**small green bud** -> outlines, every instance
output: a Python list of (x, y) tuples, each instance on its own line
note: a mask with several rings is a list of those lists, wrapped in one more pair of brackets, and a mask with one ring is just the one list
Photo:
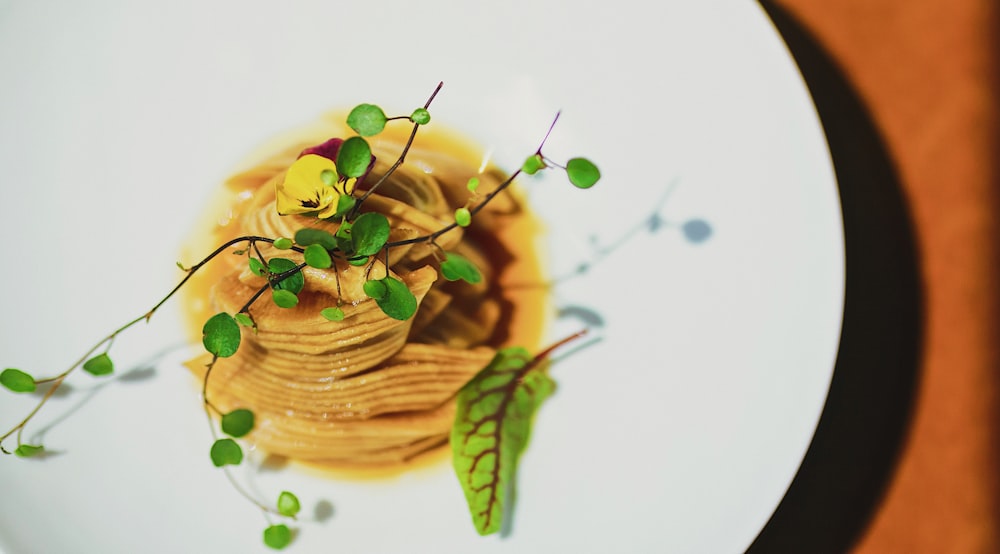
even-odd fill
[(547, 167), (541, 155), (536, 153), (526, 159), (522, 166), (522, 171), (529, 175), (533, 175), (542, 169)]
[(423, 108), (416, 108), (412, 113), (410, 117), (411, 121), (420, 125), (425, 125), (429, 123), (431, 119), (431, 117), (427, 109)]

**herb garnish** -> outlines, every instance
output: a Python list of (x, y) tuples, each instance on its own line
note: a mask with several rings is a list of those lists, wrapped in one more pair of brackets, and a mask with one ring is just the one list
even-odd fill
[[(438, 84), (428, 100), (408, 116), (388, 117), (378, 105), (360, 104), (351, 111), (346, 121), (356, 136), (332, 139), (304, 151), (275, 186), (276, 208), (280, 215), (305, 215), (339, 223), (336, 233), (308, 227), (298, 230), (293, 237), (241, 236), (225, 242), (191, 268), (177, 264), (187, 275), (149, 310), (118, 328), (102, 339), (63, 372), (48, 378), (37, 378), (20, 369), (7, 368), (0, 375), (0, 385), (15, 393), (32, 393), (41, 385), (50, 385), (36, 406), (17, 424), (0, 437), (0, 452), (27, 458), (44, 453), (43, 445), (23, 442), (24, 429), (70, 375), (79, 368), (97, 378), (115, 373), (110, 350), (119, 335), (153, 316), (200, 269), (225, 252), (247, 256), (249, 270), (266, 281), (235, 313), (217, 313), (204, 322), (202, 344), (211, 357), (202, 381), (202, 402), (214, 440), (207, 452), (213, 465), (222, 469), (235, 489), (261, 510), (269, 521), (262, 538), (267, 546), (280, 550), (291, 544), (293, 532), (285, 523), (272, 524), (270, 516), (294, 519), (301, 508), (297, 496), (284, 490), (273, 504), (264, 503), (243, 488), (228, 470), (245, 459), (239, 440), (253, 433), (255, 413), (243, 407), (224, 412), (209, 399), (208, 386), (214, 364), (239, 352), (243, 333), (257, 330), (252, 308), (268, 291), (272, 302), (283, 309), (296, 309), (306, 283), (301, 271), (307, 267), (338, 273), (336, 261), (366, 268), (363, 290), (388, 318), (407, 320), (417, 312), (418, 300), (404, 282), (390, 275), (388, 264), (390, 249), (424, 242), (434, 247), (441, 274), (448, 281), (481, 282), (482, 274), (471, 260), (441, 248), (435, 241), (450, 231), (470, 225), (474, 217), (522, 173), (530, 175), (551, 167), (563, 168), (573, 186), (589, 189), (601, 176), (596, 166), (585, 158), (572, 158), (563, 167), (541, 153), (549, 132), (520, 168), (484, 196), (480, 194), (478, 177), (469, 177), (467, 204), (455, 210), (453, 221), (426, 235), (390, 242), (391, 226), (384, 214), (359, 211), (368, 197), (402, 165), (420, 127), (431, 122), (429, 107), (443, 84)], [(533, 358), (522, 348), (500, 349), (493, 361), (462, 388), (457, 397), (458, 410), (452, 434), (455, 469), (463, 486), (477, 531), (483, 535), (499, 530), (507, 487), (512, 486), (517, 460), (527, 443), (532, 415), (555, 386), (546, 373), (551, 348)], [(412, 123), (412, 131), (392, 167), (358, 197), (355, 190), (374, 166), (375, 160), (366, 138), (379, 134), (390, 120)], [(262, 243), (301, 255), (301, 262), (285, 257), (264, 258), (259, 247)], [(329, 322), (344, 322), (345, 313), (339, 304), (321, 309), (320, 314)], [(17, 445), (11, 452), (2, 443), (13, 436)], [(374, 270), (381, 259), (384, 271)]]

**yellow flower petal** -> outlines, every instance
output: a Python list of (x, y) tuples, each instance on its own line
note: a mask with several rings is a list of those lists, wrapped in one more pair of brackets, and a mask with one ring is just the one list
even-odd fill
[(279, 214), (286, 215), (319, 212), (319, 217), (328, 217), (334, 214), (340, 194), (335, 187), (325, 184), (321, 176), (324, 171), (329, 170), (336, 174), (336, 167), (333, 161), (327, 158), (312, 154), (307, 154), (294, 162), (287, 171), (282, 181), (276, 183), (276, 206)]
[(336, 213), (338, 204), (337, 199), (339, 199), (340, 194), (337, 194), (334, 201), (330, 202), (325, 209), (324, 209), (317, 214), (317, 218), (324, 219), (332, 216)]
[(353, 192), (358, 180), (355, 178), (348, 178), (343, 184), (343, 190), (342, 194), (353, 195)]

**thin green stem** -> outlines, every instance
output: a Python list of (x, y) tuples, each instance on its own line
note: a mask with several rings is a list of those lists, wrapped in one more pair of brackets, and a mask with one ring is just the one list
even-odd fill
[[(246, 499), (266, 514), (271, 514), (281, 516), (280, 512), (262, 503), (242, 487), (232, 474), (228, 466), (222, 466), (223, 471), (233, 488)], [(221, 415), (221, 412), (208, 401), (206, 394), (207, 389), (203, 389), (203, 403), (211, 434), (214, 442), (219, 440), (219, 436), (215, 428), (215, 422), (212, 416), (212, 410)], [(208, 376), (211, 370), (211, 365), (214, 365), (216, 358), (214, 358), (206, 372), (205, 384), (206, 388)]]
[(542, 155), (542, 149), (544, 145), (547, 141), (557, 122), (561, 114), (561, 110), (556, 112), (556, 114), (546, 133), (541, 142), (536, 152), (537, 155)]
[(36, 380), (36, 384), (44, 384), (51, 383), (51, 386), (33, 410), (26, 415), (20, 422), (0, 438), (0, 451), (6, 454), (12, 454), (2, 446), (4, 441), (16, 432), (18, 445), (23, 444), (21, 440), (23, 429), (55, 393), (65, 380), (76, 368), (81, 366), (99, 349), (106, 344), (111, 342), (118, 335), (141, 321), (148, 319), (148, 313), (134, 319), (120, 327), (94, 345), (69, 368), (56, 376), (51, 378)]
[[(206, 366), (206, 370), (203, 379), (202, 393), (203, 403), (207, 412), (210, 409), (221, 416), (222, 412), (209, 401), (207, 391), (210, 375), (215, 365), (218, 360), (218, 356), (213, 354), (211, 361)], [(215, 435), (213, 427), (213, 437)]]
[[(473, 207), (469, 209), (470, 215), (474, 216), (483, 209), (498, 195), (510, 186), (510, 185), (523, 171), (519, 168), (491, 192), (480, 202)], [(448, 232), (460, 227), (456, 221), (434, 232), (424, 236), (394, 242), (386, 243), (385, 247), (399, 246), (422, 243), (428, 241), (432, 242)], [(559, 117), (561, 112), (557, 112), (544, 137), (536, 150), (536, 154), (541, 155), (542, 150), (552, 131)]]
[[(399, 156), (392, 166), (359, 198), (349, 213), (347, 219), (352, 220), (357, 216), (364, 201), (402, 165), (414, 141), (420, 125), (419, 123), (414, 122), (411, 132)], [(439, 82), (437, 86), (423, 106), (426, 110), (427, 109), (443, 86), (443, 82)]]
[[(457, 222), (453, 222), (430, 234), (415, 238), (386, 243), (385, 248), (436, 241), (436, 239), (450, 231), (460, 227)], [(511, 184), (521, 172), (519, 168), (507, 179), (503, 182), (493, 191), (484, 198), (484, 200), (469, 210), (470, 216), (474, 216), (486, 206), (491, 201)]]
[(268, 274), (267, 278), (268, 283), (258, 289), (237, 313), (248, 313), (249, 308), (256, 302), (263, 293), (272, 288), (286, 279), (298, 273), (308, 265), (305, 262), (292, 268), (277, 274)]
[(339, 308), (342, 303), (342, 297), (341, 282), (337, 265), (332, 263), (332, 269), (334, 273), (335, 281), (337, 296), (337, 307)]
[[(50, 388), (35, 407), (23, 419), (0, 438), (0, 451), (6, 454), (12, 453), (2, 446), (4, 441), (16, 433), (18, 445), (22, 444), (22, 437), (23, 431), (26, 426), (49, 400), (73, 371), (80, 367), (88, 360), (102, 347), (106, 347), (104, 352), (107, 353), (117, 336), (141, 322), (146, 321), (183, 287), (197, 271), (217, 256), (233, 246), (245, 242), (254, 245), (258, 242), (273, 243), (273, 239), (257, 236), (243, 236), (227, 241), (195, 265), (186, 269), (186, 275), (174, 288), (148, 311), (124, 324), (105, 337), (98, 341), (67, 369), (54, 377), (36, 380), (36, 384), (51, 384)], [(295, 249), (301, 253), (302, 248)]]

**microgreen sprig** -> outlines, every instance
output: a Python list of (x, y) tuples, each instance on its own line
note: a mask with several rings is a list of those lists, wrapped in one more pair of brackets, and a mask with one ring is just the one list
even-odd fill
[[(599, 169), (586, 158), (573, 158), (561, 166), (544, 155), (542, 150), (559, 117), (558, 112), (535, 152), (517, 170), (486, 194), (479, 192), (479, 177), (471, 176), (467, 183), (468, 201), (454, 212), (454, 219), (437, 230), (418, 237), (389, 242), (392, 230), (388, 219), (380, 213), (360, 211), (366, 200), (402, 166), (420, 128), (431, 121), (430, 107), (444, 83), (439, 83), (425, 103), (407, 115), (388, 117), (377, 104), (360, 104), (349, 113), (346, 124), (358, 135), (334, 140), (306, 150), (287, 175), (302, 179), (276, 191), (279, 214), (311, 214), (340, 224), (335, 232), (305, 226), (290, 237), (241, 236), (227, 241), (192, 267), (178, 266), (186, 273), (179, 283), (148, 311), (131, 320), (97, 342), (66, 370), (50, 378), (39, 379), (20, 369), (9, 368), (0, 373), (0, 384), (14, 393), (31, 393), (43, 384), (49, 387), (38, 404), (16, 425), (0, 438), (0, 452), (28, 458), (44, 452), (44, 446), (23, 442), (24, 429), (71, 374), (79, 367), (96, 378), (113, 374), (115, 366), (109, 353), (118, 335), (150, 318), (200, 270), (225, 251), (247, 256), (249, 270), (265, 280), (236, 313), (216, 313), (203, 326), (202, 345), (211, 356), (202, 378), (202, 400), (213, 441), (208, 451), (212, 464), (222, 470), (237, 492), (262, 511), (269, 524), (262, 533), (265, 544), (279, 550), (291, 543), (293, 533), (285, 523), (272, 523), (270, 516), (294, 518), (301, 508), (297, 496), (284, 490), (272, 506), (250, 494), (233, 476), (230, 469), (246, 459), (239, 441), (251, 435), (257, 419), (248, 407), (224, 411), (209, 399), (209, 381), (218, 361), (238, 354), (244, 327), (258, 331), (252, 308), (269, 290), (272, 303), (283, 309), (296, 309), (305, 286), (304, 268), (334, 272), (338, 299), (336, 305), (322, 309), (319, 314), (331, 323), (344, 323), (346, 316), (342, 307), (337, 261), (356, 266), (367, 266), (363, 291), (390, 319), (407, 320), (415, 315), (419, 303), (407, 284), (389, 273), (389, 253), (392, 248), (424, 243), (433, 247), (443, 278), (475, 284), (482, 280), (482, 274), (472, 261), (456, 253), (445, 251), (436, 241), (450, 231), (471, 226), (479, 213), (522, 174), (531, 175), (553, 166), (564, 169), (572, 185), (588, 189), (600, 179)], [(380, 134), (390, 121), (408, 121), (413, 128), (391, 167), (359, 196), (355, 196), (355, 185), (365, 179), (376, 162), (366, 138)], [(292, 257), (277, 256), (265, 257), (259, 245), (268, 244)], [(384, 259), (384, 275), (371, 275), (377, 259)], [(17, 447), (11, 452), (2, 443), (15, 435)]]

